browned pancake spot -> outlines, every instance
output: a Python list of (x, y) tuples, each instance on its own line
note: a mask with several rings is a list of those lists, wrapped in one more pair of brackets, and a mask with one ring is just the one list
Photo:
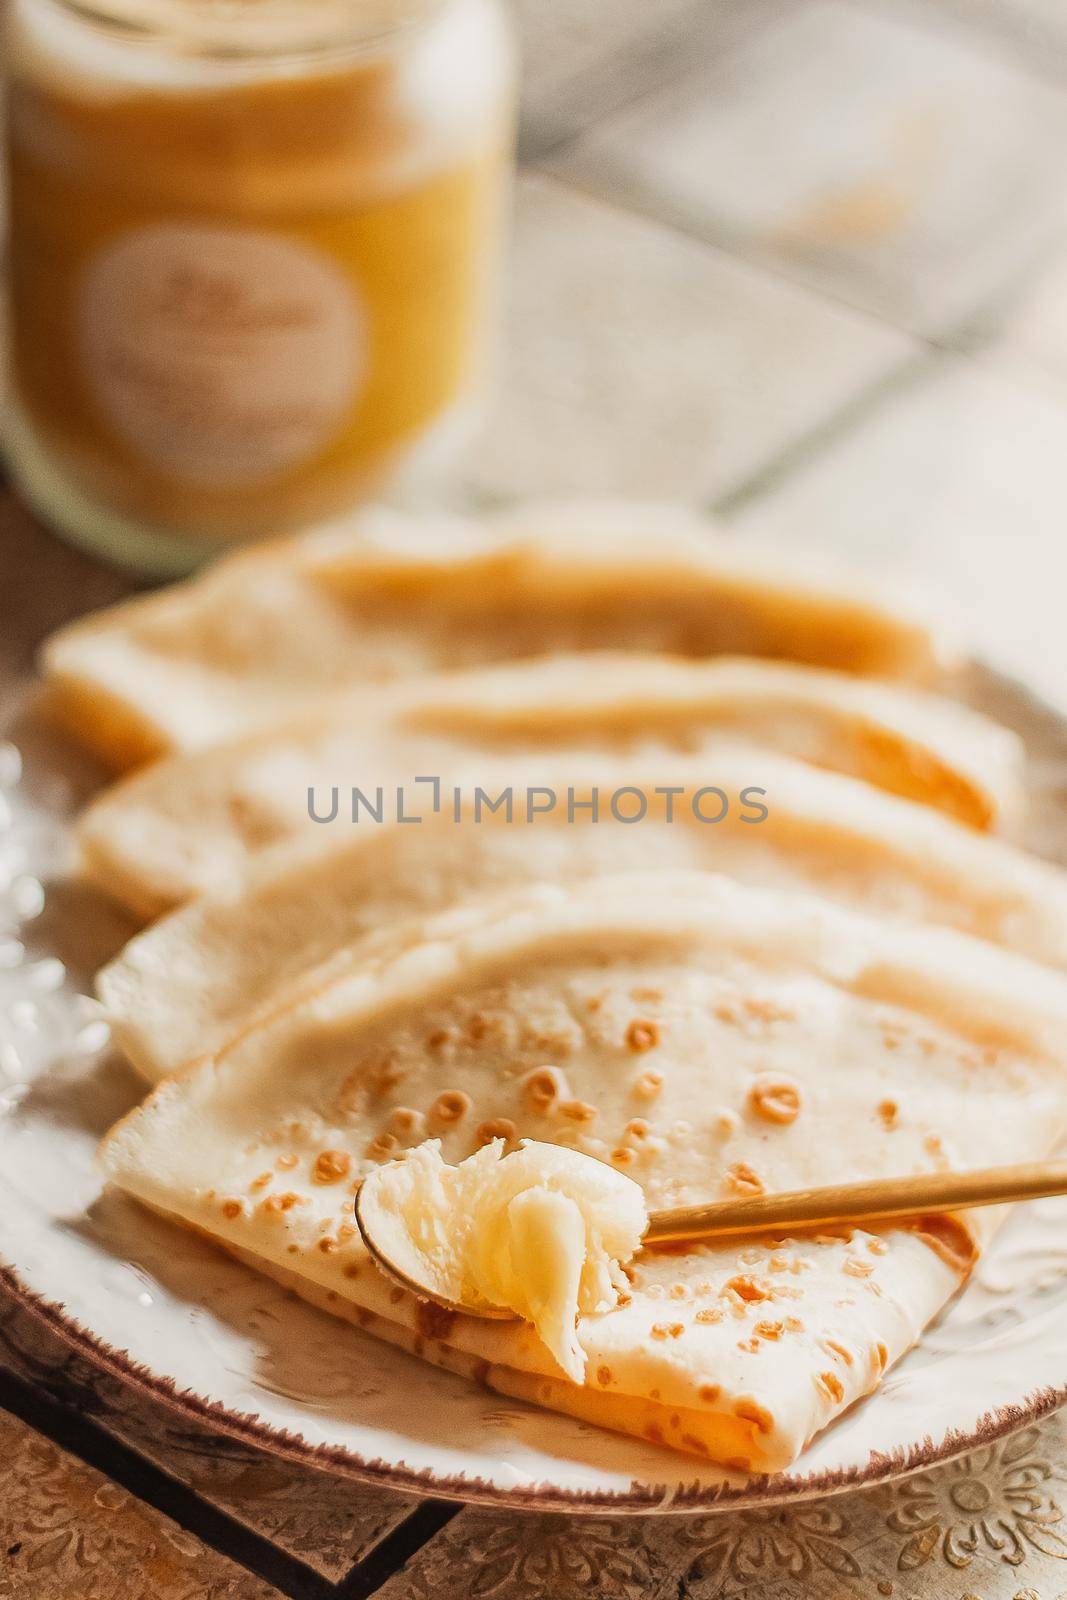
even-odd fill
[(757, 1079), (749, 1092), (749, 1104), (755, 1114), (775, 1124), (786, 1125), (796, 1120), (801, 1104), (799, 1088), (794, 1082), (765, 1073)]
[(735, 1414), (744, 1420), (754, 1423), (759, 1431), (766, 1434), (772, 1430), (774, 1425), (773, 1415), (765, 1408), (750, 1399), (742, 1399), (735, 1405)]
[(635, 1053), (643, 1053), (653, 1048), (659, 1043), (660, 1031), (657, 1022), (645, 1019), (635, 1019), (628, 1026), (625, 1037), (628, 1048)]
[(420, 1301), (416, 1303), (415, 1316), (416, 1326), (419, 1332), (429, 1339), (443, 1341), (447, 1339), (456, 1321), (456, 1313), (429, 1302)]
[(329, 1185), (342, 1181), (348, 1174), (352, 1165), (352, 1156), (343, 1150), (329, 1149), (321, 1152), (316, 1159), (312, 1171), (312, 1181), (320, 1185)]

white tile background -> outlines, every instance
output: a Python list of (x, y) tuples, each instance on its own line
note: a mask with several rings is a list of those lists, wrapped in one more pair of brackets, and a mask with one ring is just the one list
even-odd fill
[(813, 421), (850, 404), (883, 372), (911, 356), (918, 346), (897, 330), (812, 292), (803, 286), (601, 199), (592, 199), (548, 177), (529, 173), (520, 180), (499, 410), (474, 467), (473, 486), (487, 497), (588, 490), (703, 500), (728, 490), (805, 434)]
[(941, 593), (988, 654), (1067, 704), (1067, 150), (1067, 0), (513, 0), (527, 54), (523, 149), (499, 411), (476, 455), (468, 490), (481, 502), (546, 491), (616, 490), (714, 505), (740, 537), (759, 527), (796, 542), (825, 542), (855, 560), (900, 566)]
[(654, 215), (668, 214), (689, 230), (909, 327), (936, 334), (971, 313), (1049, 238), (1067, 213), (1063, 155), (1067, 144), (1067, 92), (1028, 75), (984, 36), (962, 27), (929, 28), (842, 0), (817, 0), (761, 30), (717, 65), (713, 52), (701, 51), (687, 74), (598, 125), (558, 158), (558, 170), (581, 183), (620, 194)]

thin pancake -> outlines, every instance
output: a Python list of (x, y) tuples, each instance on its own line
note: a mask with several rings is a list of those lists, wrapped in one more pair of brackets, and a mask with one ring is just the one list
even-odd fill
[[(574, 803), (527, 821), (525, 810), (487, 812), (475, 823), (469, 794), (459, 825), (446, 813), (417, 826), (335, 826), (264, 853), (237, 885), (198, 897), (134, 938), (97, 979), (116, 1040), (144, 1075), (155, 1081), (195, 1057), (220, 1048), (311, 967), (403, 916), (440, 907), (469, 894), (525, 881), (567, 883), (599, 873), (636, 868), (703, 868), (765, 887), (812, 890), (869, 913), (948, 925), (1058, 967), (1067, 968), (1067, 878), (1055, 869), (920, 806), (885, 795), (862, 783), (764, 753), (725, 751), (712, 764), (717, 783), (729, 794), (738, 794), (757, 772), (766, 793), (766, 818), (754, 824), (737, 805), (716, 825), (700, 822), (693, 798), (708, 776), (699, 760), (631, 755), (608, 760), (592, 782), (571, 782)], [(613, 817), (607, 798), (626, 785), (648, 797), (648, 814), (639, 825)]]
[[(696, 664), (660, 657), (588, 655), (423, 679), (375, 697), (345, 697), (268, 732), (160, 762), (105, 792), (79, 822), (78, 838), (86, 873), (140, 916), (151, 917), (206, 889), (236, 882), (255, 853), (318, 828), (308, 818), (308, 792), (315, 791), (318, 815), (328, 814), (335, 793), (344, 817), (352, 784), (373, 798), (378, 785), (408, 784), (410, 809), (427, 809), (428, 792), (411, 793), (416, 774), (502, 786), (563, 779), (575, 755), (686, 751), (703, 755), (713, 785), (718, 754), (738, 740), (795, 755), (928, 804), (975, 827), (990, 827), (1018, 807), (1022, 746), (1008, 730), (953, 703), (813, 669), (735, 660)], [(758, 756), (746, 781), (760, 784)]]
[(368, 513), (357, 522), (246, 551), (214, 566), (199, 579), (95, 614), (57, 632), (42, 657), (57, 711), (75, 734), (119, 767), (133, 766), (169, 750), (198, 748), (278, 721), (323, 694), (433, 670), (569, 651), (628, 648), (698, 657), (723, 653), (778, 657), (877, 675), (929, 680), (949, 655), (943, 639), (913, 607), (895, 604), (879, 589), (813, 573), (812, 559), (740, 549), (691, 513), (620, 505), (589, 508), (548, 506), (492, 523)]
[(873, 1386), (960, 1282), (995, 1220), (985, 1212), (937, 1228), (856, 1230), (792, 1241), (698, 1247), (637, 1257), (629, 1302), (578, 1324), (588, 1363), (583, 1386), (566, 1383), (528, 1327), (430, 1313), (371, 1266), (350, 1218), (360, 1174), (429, 1134), (440, 1134), (448, 1160), (459, 1160), (489, 1136), (546, 1138), (623, 1166), (656, 1208), (731, 1193), (1037, 1157), (1055, 1141), (1067, 1118), (1067, 983), (1058, 975), (953, 932), (887, 927), (805, 896), (765, 893), (710, 874), (658, 873), (595, 879), (566, 891), (539, 885), (412, 924), (370, 958), (354, 956), (209, 1060), (167, 1081), (109, 1135), (101, 1153), (108, 1176), (147, 1203), (212, 1235), (319, 1300), (447, 1365), (473, 1357), (489, 1385), (738, 1466), (766, 1472), (788, 1464), (812, 1435)]

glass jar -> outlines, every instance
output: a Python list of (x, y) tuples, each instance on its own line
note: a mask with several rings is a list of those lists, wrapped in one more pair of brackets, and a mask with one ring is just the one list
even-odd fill
[(9, 202), (9, 400), (4, 439), (14, 477), (44, 516), (74, 539), (156, 572), (184, 570), (220, 544), (287, 531), (331, 516), (401, 480), (422, 477), (469, 435), (484, 387), (515, 102), (513, 49), (499, 0), (8, 0), (6, 105)]

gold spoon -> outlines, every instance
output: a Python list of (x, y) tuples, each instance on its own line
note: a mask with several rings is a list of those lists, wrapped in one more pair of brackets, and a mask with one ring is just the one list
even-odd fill
[[(652, 1212), (641, 1245), (725, 1238), (771, 1232), (776, 1234), (862, 1221), (899, 1219), (1067, 1194), (1067, 1161), (1050, 1161), (981, 1169), (874, 1180), (763, 1195), (758, 1197)], [(355, 1200), (355, 1219), (366, 1247), (380, 1268), (402, 1287), (447, 1311), (490, 1319), (516, 1320), (510, 1309), (451, 1301), (399, 1270), (378, 1243), (360, 1210), (360, 1191)]]

